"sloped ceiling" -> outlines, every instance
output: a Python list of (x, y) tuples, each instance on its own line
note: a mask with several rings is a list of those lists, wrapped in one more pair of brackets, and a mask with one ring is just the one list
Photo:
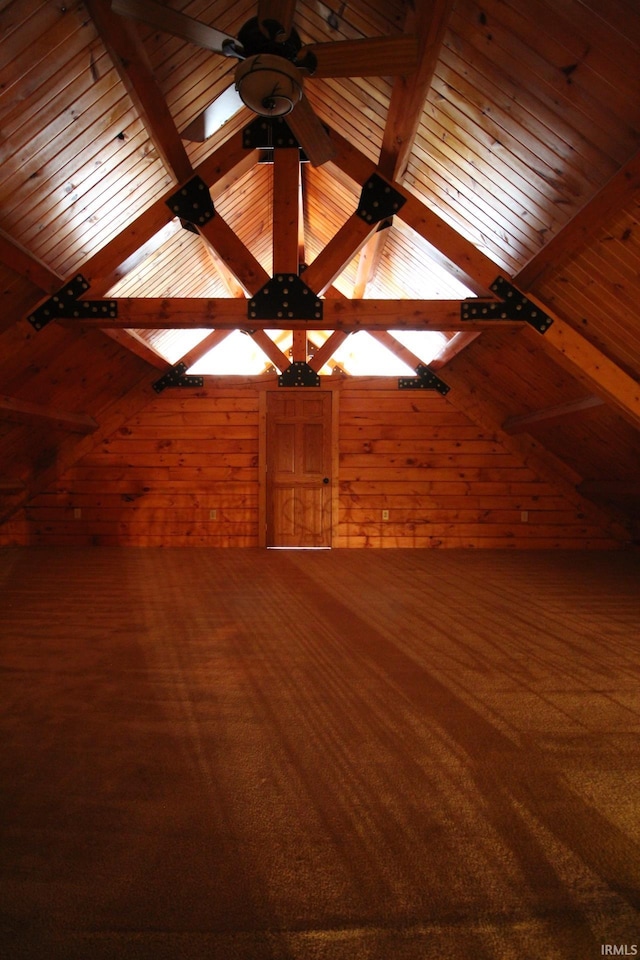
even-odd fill
[[(294, 22), (304, 43), (416, 34), (420, 53), (417, 70), (400, 77), (309, 79), (305, 91), (335, 144), (336, 158), (319, 167), (282, 160), (262, 164), (263, 152), (243, 148), (241, 133), (254, 116), (244, 108), (204, 143), (183, 142), (179, 133), (229, 84), (234, 63), (162, 31), (116, 16), (108, 1), (6, 0), (0, 3), (0, 372), (0, 454), (7, 515), (89, 445), (97, 424), (102, 432), (145, 399), (169, 352), (193, 362), (227, 328), (242, 325), (238, 309), (221, 320), (221, 301), (242, 301), (271, 276), (283, 232), (325, 294), (326, 328), (393, 327), (379, 303), (394, 300), (400, 325), (446, 330), (452, 345), (433, 363), (443, 376), (485, 405), (508, 433), (524, 433), (574, 476), (586, 494), (635, 517), (640, 483), (640, 316), (640, 234), (638, 223), (640, 175), (640, 9), (634, 0), (516, 0), (420, 0), (416, 3), (354, 0), (334, 5), (298, 0)], [(125, 298), (162, 298), (163, 322), (155, 326), (136, 309), (116, 330), (98, 321), (53, 323), (36, 332), (26, 316), (79, 272), (90, 282), (88, 298), (117, 297), (127, 318)], [(461, 323), (458, 300), (470, 295), (491, 296), (490, 284), (500, 274), (547, 312), (554, 323), (544, 335), (525, 324)], [(210, 187), (217, 215), (201, 236), (183, 229), (165, 202), (195, 171)], [(364, 183), (376, 171), (403, 196), (403, 205), (386, 229), (368, 234), (354, 215)], [(164, 1), (169, 6), (233, 35), (256, 10), (255, 2)], [(188, 310), (186, 297), (207, 299), (202, 316)]]

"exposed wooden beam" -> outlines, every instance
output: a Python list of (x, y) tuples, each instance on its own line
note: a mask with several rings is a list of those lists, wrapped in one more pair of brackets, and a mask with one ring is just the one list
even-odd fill
[(582, 481), (582, 477), (561, 459), (545, 449), (533, 438), (527, 434), (507, 435), (501, 428), (508, 415), (507, 407), (468, 386), (473, 377), (473, 369), (466, 358), (461, 357), (459, 363), (447, 370), (447, 384), (451, 387), (446, 402), (494, 435), (505, 451), (512, 454), (526, 467), (530, 469), (541, 479), (545, 481), (586, 517), (593, 517), (600, 524), (604, 524), (616, 538), (628, 539), (631, 534), (628, 526), (613, 518), (584, 496), (577, 487)]
[[(174, 219), (174, 215), (167, 205), (176, 188), (172, 186), (142, 214), (130, 223), (115, 237), (82, 264), (78, 272), (82, 273), (90, 283), (90, 297), (101, 296), (120, 276), (121, 265), (129, 263), (137, 257), (139, 251), (157, 235), (165, 230)], [(194, 170), (195, 174), (211, 187), (213, 200), (235, 178), (255, 165), (258, 151), (247, 151), (242, 143), (242, 132), (238, 132)], [(29, 309), (33, 309), (41, 298), (36, 298)]]
[(94, 432), (98, 426), (95, 420), (87, 415), (63, 410), (5, 395), (0, 395), (0, 420), (23, 423), (44, 422), (54, 429), (59, 429), (80, 434), (89, 434)]
[(107, 295), (112, 287), (119, 281), (135, 270), (149, 257), (158, 251), (162, 246), (183, 229), (177, 218), (168, 222), (145, 242), (140, 245), (129, 257), (116, 266), (108, 273), (101, 277), (92, 279), (90, 291), (92, 297), (98, 298)]
[(292, 358), (292, 362), (306, 362), (307, 360), (308, 347), (307, 342), (307, 328), (293, 329)]
[[(384, 329), (478, 331), (494, 328), (520, 328), (525, 325), (520, 321), (491, 319), (461, 321), (461, 305), (466, 301), (452, 300), (332, 300), (323, 300), (323, 316), (317, 319), (287, 320), (287, 329), (300, 329), (306, 326), (310, 329)], [(77, 327), (160, 329), (219, 328), (233, 329), (237, 328), (266, 329), (273, 327), (274, 319), (248, 318), (247, 301), (230, 298), (211, 299), (201, 298), (167, 298), (115, 298), (118, 316), (113, 318), (65, 319), (57, 321), (66, 326)]]
[[(379, 171), (387, 179), (403, 182), (427, 95), (431, 85), (442, 42), (453, 4), (453, 0), (420, 0), (416, 6), (410, 8), (404, 24), (405, 32), (415, 34), (417, 38), (419, 55), (417, 70), (406, 76), (400, 75), (395, 78), (386, 121), (379, 161)], [(363, 297), (368, 283), (377, 271), (388, 236), (387, 231), (380, 231), (370, 238), (361, 252), (353, 292), (353, 298)]]
[(611, 214), (622, 209), (640, 190), (640, 150), (611, 178), (608, 182), (545, 246), (515, 277), (515, 283), (523, 290), (530, 290), (545, 273), (561, 264), (570, 255), (574, 255), (602, 226)]
[(45, 264), (8, 235), (0, 229), (0, 261), (13, 271), (31, 282), (40, 289), (48, 294), (52, 294), (59, 290), (63, 282), (60, 277)]
[[(433, 256), (446, 270), (479, 296), (486, 296), (489, 292), (489, 284), (493, 282), (497, 274), (495, 266), (468, 241), (464, 240), (455, 230), (418, 200), (414, 203), (410, 193), (402, 188), (401, 184), (394, 183), (393, 187), (404, 197), (405, 202), (396, 215), (404, 220), (433, 246)], [(331, 136), (336, 145), (337, 153), (335, 160), (331, 165), (340, 177), (342, 173), (361, 187), (377, 170), (376, 165), (344, 137), (332, 130)], [(479, 274), (483, 277), (482, 281), (475, 279)], [(487, 261), (491, 268), (487, 269)]]
[(379, 168), (382, 175), (388, 179), (400, 182), (404, 180), (409, 159), (439, 56), (445, 32), (455, 0), (419, 0), (405, 24), (405, 30), (417, 34), (419, 52), (418, 69), (407, 76), (399, 75), (394, 81), (379, 160)]
[(145, 297), (143, 298), (116, 298), (118, 318), (92, 318), (88, 320), (58, 320), (62, 325), (74, 327), (78, 324), (88, 327), (101, 327), (151, 329), (184, 329), (193, 328), (212, 329), (219, 326), (228, 329), (247, 327), (247, 299), (229, 298), (212, 299), (198, 298), (163, 298)]
[(126, 89), (134, 103), (149, 135), (167, 169), (178, 182), (186, 181), (193, 173), (191, 164), (163, 94), (155, 79), (144, 48), (132, 23), (112, 13), (108, 0), (84, 0), (86, 5)]
[(386, 331), (379, 331), (369, 331), (370, 335), (406, 364), (411, 369), (415, 371), (418, 366), (425, 363), (419, 357), (402, 344), (391, 334)]
[[(226, 144), (206, 161), (196, 169), (196, 173), (207, 183), (217, 176), (209, 189), (214, 202), (228, 187), (230, 182), (248, 172), (257, 163), (257, 151), (240, 150), (236, 138)], [(173, 236), (183, 229), (179, 220), (174, 218), (165, 223), (160, 229), (153, 233), (123, 261), (107, 268), (101, 276), (93, 276), (91, 283), (91, 296), (102, 297), (121, 279), (136, 268)], [(225, 267), (225, 272), (220, 274), (231, 296), (236, 296), (242, 289)], [(135, 232), (143, 236), (150, 231), (146, 226), (146, 214), (143, 214), (135, 224)], [(159, 211), (164, 216), (171, 215), (166, 206), (166, 196), (162, 203), (165, 208)], [(217, 257), (210, 244), (204, 244), (209, 254)], [(94, 261), (90, 260), (88, 266), (94, 265)], [(222, 263), (218, 257), (218, 264), (223, 267)], [(173, 187), (170, 194), (176, 191)], [(83, 269), (87, 271), (87, 263)]]
[(86, 278), (90, 285), (90, 295), (95, 296), (114, 281), (114, 274), (119, 266), (137, 255), (140, 248), (166, 227), (175, 218), (165, 201), (176, 191), (174, 186), (162, 198), (153, 204), (142, 214), (130, 223), (117, 235), (83, 263), (79, 271)]
[(378, 231), (369, 237), (360, 253), (352, 295), (355, 300), (363, 298), (368, 284), (375, 275), (377, 271), (388, 236), (388, 229)]
[[(473, 292), (482, 296), (489, 294), (491, 284), (502, 271), (484, 254), (445, 221), (398, 183), (393, 181), (392, 186), (406, 201), (396, 214), (432, 245), (434, 258)], [(363, 185), (377, 170), (377, 166), (344, 138), (332, 130), (331, 136), (336, 145), (337, 153), (334, 164), (359, 185)]]
[(222, 217), (217, 214), (205, 224), (199, 227), (199, 231), (211, 246), (219, 258), (223, 261), (230, 272), (250, 297), (255, 294), (270, 278), (257, 260)]
[[(568, 324), (546, 305), (527, 292), (528, 297), (554, 321), (543, 335), (528, 327), (532, 337), (561, 365), (589, 389), (609, 402), (636, 428), (640, 427), (640, 385), (575, 329)], [(455, 265), (468, 277), (472, 289), (488, 288), (500, 274), (511, 283), (515, 282), (491, 260), (416, 198), (405, 193), (406, 201), (397, 214)], [(371, 163), (342, 138), (334, 135), (337, 148), (336, 163), (356, 180), (366, 171), (369, 177), (373, 171)], [(399, 185), (392, 184), (399, 192), (403, 192)]]
[[(0, 257), (4, 262), (40, 288), (44, 292), (52, 295), (62, 288), (65, 280), (4, 233), (0, 231)], [(117, 330), (111, 330), (107, 332), (110, 337), (154, 366), (163, 365), (161, 358), (145, 343), (131, 331)], [(99, 296), (101, 291), (99, 291), (93, 294)]]
[(276, 369), (281, 373), (288, 368), (290, 364), (290, 360), (286, 355), (268, 335), (264, 330), (254, 330), (249, 334), (271, 362)]
[(202, 341), (192, 348), (180, 358), (179, 363), (185, 363), (187, 370), (211, 350), (221, 343), (225, 339), (231, 334), (232, 330), (214, 330), (212, 333), (204, 337)]
[[(124, 84), (136, 107), (148, 133), (166, 168), (177, 182), (181, 183), (190, 179), (194, 173), (191, 163), (164, 96), (155, 79), (152, 68), (147, 61), (146, 52), (132, 23), (113, 14), (106, 0), (87, 0), (87, 6)], [(223, 256), (219, 256), (209, 239), (205, 231), (201, 231), (206, 249), (213, 266), (231, 296), (242, 296), (244, 291), (233, 272), (229, 268)]]
[(242, 129), (227, 140), (196, 167), (195, 172), (205, 183), (209, 185), (211, 194), (214, 200), (227, 190), (240, 178), (257, 164), (259, 160), (259, 151), (250, 149), (245, 146)]
[(594, 396), (588, 396), (578, 400), (556, 405), (535, 411), (530, 414), (510, 417), (503, 423), (502, 428), (508, 434), (527, 432), (529, 427), (541, 423), (559, 420), (574, 416), (583, 412), (603, 405), (604, 401), (600, 397)]
[(325, 329), (347, 328), (352, 329), (390, 329), (456, 331), (484, 330), (496, 327), (503, 329), (507, 327), (519, 328), (523, 325), (520, 321), (498, 320), (461, 321), (461, 306), (466, 301), (454, 300), (389, 300), (369, 299), (359, 300), (323, 301), (323, 309)]
[(552, 325), (544, 335), (537, 334), (530, 326), (523, 333), (547, 352), (553, 360), (566, 369), (589, 390), (594, 392), (613, 406), (626, 420), (634, 425), (636, 429), (640, 429), (640, 384), (631, 377), (570, 325), (556, 316)]
[(101, 328), (103, 333), (128, 350), (147, 362), (153, 367), (159, 369), (165, 369), (167, 365), (166, 360), (159, 354), (133, 329), (107, 329)]
[(299, 148), (278, 148), (273, 150), (273, 234), (272, 238), (273, 250), (273, 274), (284, 273), (298, 274), (299, 266), (299, 211), (300, 189), (299, 181), (300, 169)]
[(455, 333), (432, 360), (429, 365), (432, 370), (436, 371), (443, 368), (455, 357), (481, 336), (481, 332), (477, 331), (468, 331), (466, 330)]
[[(453, 275), (479, 296), (488, 296), (491, 285), (501, 271), (495, 263), (421, 201), (395, 181), (391, 185), (405, 200), (396, 215), (428, 242), (433, 248), (433, 257)], [(333, 130), (331, 136), (336, 145), (337, 151), (335, 166), (358, 184), (363, 185), (377, 170), (376, 165), (343, 137)]]
[(304, 281), (318, 296), (322, 295), (350, 262), (377, 228), (377, 224), (369, 224), (354, 212), (309, 266), (304, 274)]
[(243, 298), (246, 294), (245, 289), (238, 281), (232, 272), (228, 269), (227, 265), (210, 243), (204, 235), (202, 237), (207, 255), (221, 280), (230, 297)]
[(448, 268), (450, 273), (463, 282), (468, 288), (479, 296), (489, 294), (491, 285), (498, 276), (505, 274), (495, 263), (433, 211), (414, 196), (407, 194), (405, 203), (400, 209), (398, 215), (401, 219), (432, 246), (434, 259)]
[(282, 27), (285, 36), (288, 36), (291, 30), (295, 11), (295, 0), (259, 0), (257, 12), (258, 20), (260, 24), (269, 19), (274, 21)]
[(298, 183), (298, 262), (299, 266), (306, 265), (306, 256), (305, 252), (306, 248), (305, 239), (305, 182), (303, 170), (303, 164), (299, 163), (299, 167), (298, 174), (299, 178)]
[(322, 368), (331, 358), (335, 352), (350, 334), (342, 330), (334, 330), (324, 343), (316, 351), (309, 361), (309, 365), (318, 373)]
[(144, 371), (125, 396), (117, 396), (100, 411), (97, 429), (93, 433), (82, 437), (66, 436), (58, 446), (54, 460), (29, 479), (27, 488), (16, 496), (9, 499), (0, 510), (0, 524), (6, 521), (29, 500), (35, 495), (57, 481), (60, 474), (71, 467), (105, 440), (113, 432), (150, 402), (157, 396), (152, 387), (148, 371)]
[[(254, 167), (257, 161), (257, 151), (245, 151), (245, 156), (240, 159), (229, 175), (218, 178), (210, 188), (210, 193), (214, 201), (231, 185), (230, 181), (241, 177), (247, 172)], [(239, 297), (244, 296), (244, 288), (235, 277), (224, 260), (222, 260), (203, 234), (205, 240), (208, 253), (224, 283), (230, 296)]]

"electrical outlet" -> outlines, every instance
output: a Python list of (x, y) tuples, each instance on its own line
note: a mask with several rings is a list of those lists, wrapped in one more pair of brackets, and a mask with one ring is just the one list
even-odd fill
[(212, 520), (217, 520), (217, 509), (211, 509), (209, 512), (209, 519)]
[(82, 515), (82, 509), (80, 508), (74, 508), (73, 515), (74, 515), (74, 519), (80, 519)]
[(521, 522), (523, 523), (527, 523), (529, 519), (529, 515), (528, 511), (521, 511)]
[(382, 520), (385, 521), (389, 520), (389, 510), (387, 509), (383, 509), (382, 512)]

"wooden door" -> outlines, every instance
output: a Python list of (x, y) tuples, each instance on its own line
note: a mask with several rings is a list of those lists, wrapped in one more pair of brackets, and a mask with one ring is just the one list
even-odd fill
[(317, 547), (331, 546), (331, 392), (301, 391), (267, 393), (266, 464), (266, 513), (268, 546)]

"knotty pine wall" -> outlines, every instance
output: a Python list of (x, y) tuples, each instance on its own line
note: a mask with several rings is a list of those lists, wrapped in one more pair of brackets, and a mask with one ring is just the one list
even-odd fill
[[(615, 542), (593, 510), (582, 513), (556, 488), (545, 482), (502, 445), (498, 434), (482, 429), (435, 392), (389, 390), (372, 392), (353, 383), (344, 390), (340, 399), (340, 522), (337, 546), (405, 547), (576, 548), (612, 546)], [(389, 520), (382, 521), (382, 510), (389, 509)]]
[[(335, 547), (611, 548), (620, 545), (595, 510), (584, 512), (502, 446), (500, 437), (483, 430), (436, 392), (398, 391), (394, 380), (383, 390), (354, 379), (342, 381), (333, 394), (339, 404), (339, 498), (340, 507), (334, 534)], [(203, 396), (179, 390), (166, 391), (70, 469), (50, 489), (36, 497), (4, 531), (4, 542), (108, 545), (245, 547), (258, 545), (260, 399), (259, 384), (209, 387)], [(389, 519), (382, 521), (382, 510), (389, 510)]]

